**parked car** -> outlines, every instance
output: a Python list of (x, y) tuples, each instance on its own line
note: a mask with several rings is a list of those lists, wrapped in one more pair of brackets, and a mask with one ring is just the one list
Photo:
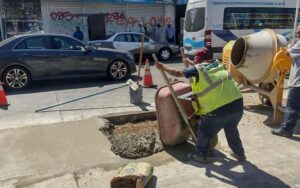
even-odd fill
[(0, 43), (0, 78), (7, 88), (13, 90), (19, 90), (25, 88), (30, 84), (31, 80), (37, 80), (53, 78), (79, 77), (84, 76), (101, 76), (105, 75), (114, 80), (119, 80), (123, 79), (130, 74), (136, 72), (136, 69), (133, 56), (131, 53), (125, 51), (101, 48), (96, 49), (68, 35), (52, 34), (43, 34), (28, 34), (15, 36), (1, 42)]
[[(118, 32), (106, 40), (104, 40), (90, 41), (89, 44), (96, 47), (103, 47), (108, 48), (125, 50), (131, 52), (136, 56), (138, 56), (140, 52), (141, 43), (142, 39), (142, 35), (141, 33), (129, 32)], [(145, 36), (144, 41), (144, 49), (143, 53), (146, 55), (150, 55), (154, 53), (162, 60), (167, 60), (171, 59), (172, 56), (180, 52), (179, 46), (174, 45), (166, 43), (156, 42), (147, 36)]]

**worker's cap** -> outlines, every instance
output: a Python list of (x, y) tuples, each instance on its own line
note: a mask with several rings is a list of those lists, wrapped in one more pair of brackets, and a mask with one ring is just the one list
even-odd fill
[(200, 62), (211, 60), (211, 58), (212, 58), (210, 53), (208, 49), (204, 47), (204, 48), (201, 49), (196, 51), (194, 54), (194, 62), (197, 63), (202, 63)]
[(299, 57), (300, 55), (300, 42), (299, 40), (296, 44), (289, 49), (288, 50), (289, 53), (291, 57)]

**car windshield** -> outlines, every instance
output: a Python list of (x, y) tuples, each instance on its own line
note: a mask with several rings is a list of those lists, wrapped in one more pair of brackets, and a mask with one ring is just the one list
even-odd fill
[(11, 37), (7, 39), (0, 42), (0, 47), (4, 46), (5, 45), (16, 38), (15, 36), (13, 37)]
[(185, 30), (188, 32), (196, 32), (204, 28), (205, 22), (205, 8), (195, 8), (187, 11), (185, 18)]

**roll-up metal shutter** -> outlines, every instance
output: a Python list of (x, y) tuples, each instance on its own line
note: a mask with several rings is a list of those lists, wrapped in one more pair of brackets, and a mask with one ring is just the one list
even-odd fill
[(85, 3), (85, 11), (89, 13), (106, 13), (106, 31), (108, 35), (116, 32), (127, 31), (134, 31), (138, 32), (139, 30), (138, 23), (143, 21), (149, 27), (159, 22), (163, 22), (165, 13), (163, 4), (143, 4), (125, 3), (121, 4), (105, 3)]
[(46, 7), (42, 7), (43, 15), (45, 21), (46, 19), (46, 24), (48, 25), (44, 27), (46, 32), (73, 35), (74, 32), (76, 28), (76, 26), (79, 26), (84, 33), (85, 35), (85, 39), (87, 39), (87, 17), (82, 15), (84, 11), (84, 5), (83, 1), (69, 0), (44, 0), (44, 3), (41, 5)]
[(165, 17), (165, 4), (152, 4), (130, 3), (104, 3), (85, 0), (86, 1), (66, 0), (43, 0), (43, 5), (48, 8), (43, 8), (43, 18), (48, 26), (46, 32), (63, 33), (72, 35), (76, 26), (80, 26), (85, 35), (85, 39), (88, 39), (88, 22), (87, 20), (89, 15), (104, 13), (106, 14), (104, 27), (106, 28), (106, 35), (110, 35), (116, 32), (129, 31), (137, 32), (140, 30), (138, 24), (140, 22), (144, 22), (150, 31), (158, 22), (164, 27), (166, 20), (171, 19)]

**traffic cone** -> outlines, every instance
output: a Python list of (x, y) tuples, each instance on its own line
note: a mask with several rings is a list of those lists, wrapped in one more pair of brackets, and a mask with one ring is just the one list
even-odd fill
[(144, 87), (147, 88), (154, 87), (152, 77), (150, 68), (149, 64), (149, 60), (147, 59), (146, 58), (145, 69), (144, 80), (143, 78), (144, 82)]
[(8, 103), (8, 99), (7, 101), (6, 95), (3, 88), (1, 81), (0, 83), (0, 106), (8, 106), (9, 104)]

